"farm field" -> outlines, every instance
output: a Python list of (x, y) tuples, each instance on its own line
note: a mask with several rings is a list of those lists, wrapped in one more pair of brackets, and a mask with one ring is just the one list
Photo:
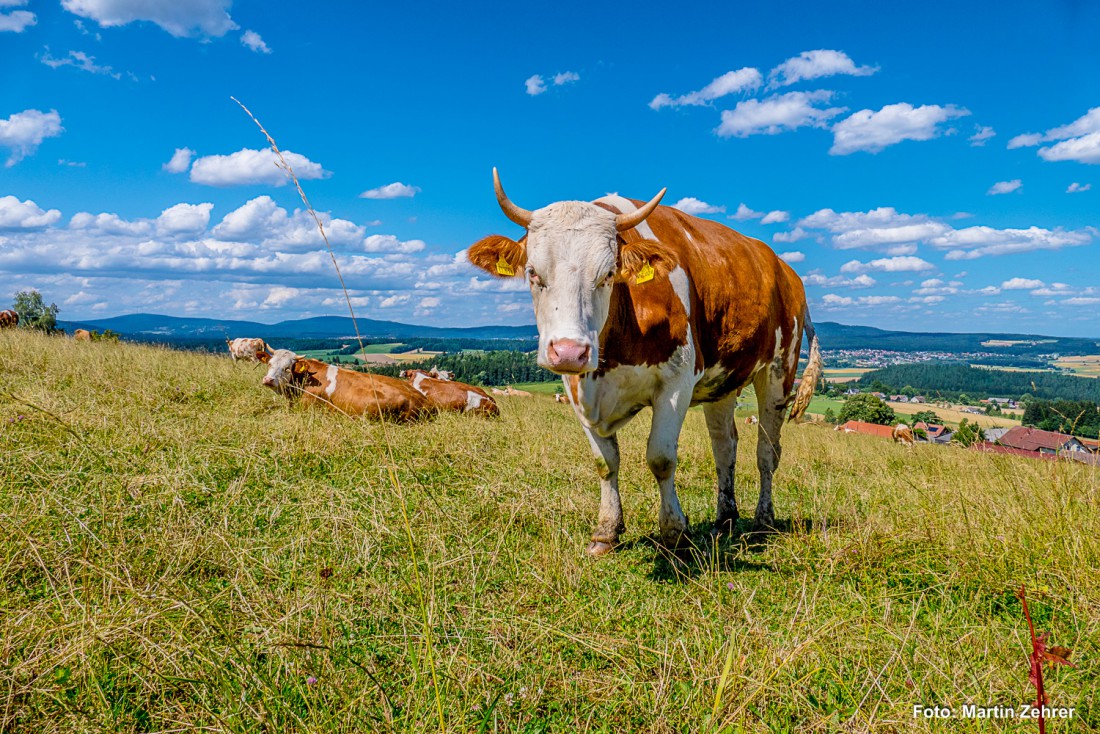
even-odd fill
[(826, 367), (824, 370), (824, 377), (827, 382), (834, 383), (845, 383), (857, 380), (864, 374), (872, 370), (872, 368), (830, 368)]
[[(783, 531), (760, 539), (709, 540), (714, 511), (714, 466), (701, 410), (688, 412), (676, 481), (699, 548), (675, 556), (655, 544), (659, 495), (644, 460), (648, 410), (621, 433), (621, 485), (627, 528), (620, 550), (596, 562), (583, 556), (600, 501), (593, 460), (570, 408), (547, 399), (502, 400), (499, 421), (448, 415), (417, 426), (381, 425), (293, 407), (259, 384), (263, 369), (212, 356), (124, 344), (81, 343), (19, 331), (0, 333), (0, 731), (79, 732), (757, 732), (986, 732), (987, 721), (914, 719), (913, 704), (1021, 704), (1035, 699), (1028, 686), (1027, 629), (1014, 591), (1025, 583), (1036, 626), (1072, 652), (1076, 668), (1048, 668), (1045, 685), (1053, 705), (1075, 707), (1074, 720), (1047, 722), (1051, 733), (1100, 729), (1100, 502), (1100, 471), (1075, 462), (1042, 462), (939, 446), (904, 447), (811, 424), (787, 425), (774, 499)], [(736, 492), (745, 516), (756, 501), (756, 431), (742, 428)]]
[(1069, 369), (1079, 376), (1094, 377), (1100, 377), (1100, 355), (1087, 355), (1089, 356), (1066, 357), (1055, 362), (1055, 366), (1064, 369)]

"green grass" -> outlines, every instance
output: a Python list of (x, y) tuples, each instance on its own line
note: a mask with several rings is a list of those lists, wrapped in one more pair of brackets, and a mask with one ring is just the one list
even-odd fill
[(396, 343), (374, 344), (366, 345), (361, 351), (361, 353), (368, 354), (390, 354), (404, 346), (404, 343)]
[[(701, 411), (690, 411), (681, 442), (680, 496), (702, 550), (677, 559), (653, 544), (659, 495), (644, 462), (647, 411), (621, 433), (625, 533), (620, 551), (594, 563), (583, 554), (600, 502), (593, 460), (569, 407), (546, 400), (502, 400), (500, 421), (444, 416), (422, 425), (395, 428), (292, 407), (259, 385), (259, 372), (210, 356), (2, 332), (0, 347), (0, 732), (424, 732), (463, 732), (1035, 732), (1034, 723), (913, 719), (913, 704), (1018, 704), (1034, 699), (1028, 685), (1026, 629), (1014, 591), (1026, 583), (1037, 626), (1074, 651), (1075, 668), (1050, 669), (1046, 685), (1053, 703), (1077, 708), (1075, 720), (1050, 724), (1052, 733), (1100, 729), (1100, 479), (1100, 472), (1083, 465), (979, 455), (949, 446), (904, 447), (811, 425), (787, 426), (775, 493), (777, 515), (789, 529), (759, 542), (708, 540), (714, 512), (713, 464)], [(748, 514), (756, 501), (755, 431), (742, 428), (737, 497)]]
[(519, 383), (513, 385), (514, 388), (530, 392), (537, 394), (552, 395), (564, 389), (560, 381), (553, 382)]

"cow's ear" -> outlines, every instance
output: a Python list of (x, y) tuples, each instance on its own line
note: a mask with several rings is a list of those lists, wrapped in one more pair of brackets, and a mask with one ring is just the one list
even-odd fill
[(259, 362), (266, 364), (270, 362), (270, 355), (265, 351), (258, 351), (254, 353), (256, 358)]
[(654, 240), (640, 240), (628, 242), (620, 237), (619, 246), (619, 270), (618, 281), (639, 284), (652, 280), (657, 277), (664, 277), (678, 265), (675, 254), (666, 245)]
[(491, 235), (477, 242), (468, 249), (467, 258), (471, 263), (492, 275), (499, 277), (510, 277), (522, 274), (527, 261), (525, 237), (518, 242), (500, 235)]
[(292, 370), (293, 374), (300, 375), (305, 374), (309, 372), (309, 365), (303, 360), (296, 360), (293, 365)]

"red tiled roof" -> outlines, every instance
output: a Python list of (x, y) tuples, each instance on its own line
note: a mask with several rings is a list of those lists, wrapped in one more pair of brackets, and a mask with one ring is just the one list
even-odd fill
[(853, 420), (839, 426), (837, 430), (848, 432), (853, 432), (878, 436), (886, 438), (892, 438), (893, 427)]
[(981, 451), (988, 453), (1006, 454), (1010, 455), (1049, 460), (1056, 460), (1060, 457), (1054, 454), (1044, 454), (1037, 451), (1025, 450), (987, 442), (977, 442), (970, 447), (974, 450)]
[(1015, 426), (997, 440), (1003, 446), (1030, 451), (1037, 451), (1041, 449), (1056, 451), (1062, 448), (1066, 442), (1072, 440), (1072, 436), (1024, 426)]

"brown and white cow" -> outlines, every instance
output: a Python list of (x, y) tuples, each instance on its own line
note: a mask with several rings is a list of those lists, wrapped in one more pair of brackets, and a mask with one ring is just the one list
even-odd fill
[(298, 356), (289, 350), (280, 349), (273, 352), (259, 351), (255, 353), (255, 359), (268, 365), (269, 369), (262, 384), (289, 398), (300, 396), (303, 405), (327, 407), (349, 415), (363, 415), (400, 421), (413, 421), (430, 415), (435, 409), (429, 400), (404, 381), (384, 376), (348, 370), (313, 359)]
[(894, 442), (911, 447), (915, 442), (915, 438), (909, 426), (899, 423), (893, 429), (891, 435)]
[(400, 373), (416, 391), (422, 394), (440, 409), (464, 413), (471, 413), (487, 417), (496, 417), (500, 415), (499, 408), (494, 400), (480, 388), (467, 384), (450, 380), (433, 378), (430, 373), (422, 370), (405, 370)]
[(9, 309), (7, 310), (0, 310), (0, 329), (9, 328), (13, 328), (18, 325), (19, 319), (17, 312)]
[(569, 401), (567, 396), (563, 393), (556, 393), (554, 396), (555, 402), (560, 403), (568, 403)]
[(428, 373), (433, 379), (453, 381), (454, 379), (454, 372), (452, 371), (440, 370), (433, 366)]
[[(760, 477), (760, 492), (753, 528), (773, 529), (772, 477), (780, 457), (780, 431), (788, 405), (792, 421), (804, 414), (821, 374), (820, 348), (809, 315), (802, 280), (766, 245), (717, 223), (659, 205), (664, 190), (647, 203), (610, 194), (593, 202), (561, 201), (531, 212), (508, 200), (494, 168), (494, 185), (498, 202), (507, 217), (527, 230), (519, 241), (493, 234), (469, 247), (468, 260), (494, 276), (525, 278), (530, 287), (539, 335), (538, 364), (562, 375), (575, 411), (595, 455), (601, 488), (600, 516), (587, 553), (600, 556), (613, 548), (624, 528), (618, 485), (619, 453), (616, 433), (646, 405), (653, 409), (646, 460), (660, 487), (659, 524), (663, 543), (676, 546), (690, 531), (674, 487), (678, 439), (689, 406), (703, 404), (717, 469), (717, 533), (733, 531), (738, 514), (733, 485), (737, 430), (734, 414), (739, 389), (754, 384), (759, 414), (757, 461)], [(796, 394), (794, 384), (803, 334), (809, 339), (809, 365)]]
[(531, 397), (534, 395), (527, 391), (517, 389), (510, 385), (507, 385), (505, 391), (505, 395), (513, 397)]
[(239, 360), (243, 360), (247, 362), (259, 362), (264, 361), (259, 358), (259, 354), (266, 353), (270, 355), (271, 351), (270, 347), (260, 338), (236, 338), (232, 340), (226, 339), (228, 350), (234, 363)]
[(76, 329), (73, 333), (73, 339), (76, 341), (85, 341), (89, 342), (92, 341), (92, 337), (91, 332), (85, 329)]

